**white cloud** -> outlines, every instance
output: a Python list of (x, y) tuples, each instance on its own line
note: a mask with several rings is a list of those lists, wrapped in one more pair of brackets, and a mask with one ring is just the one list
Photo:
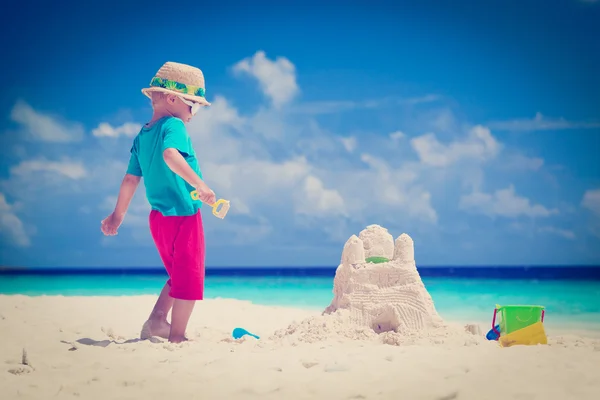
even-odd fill
[(217, 194), (224, 192), (223, 197), (231, 194), (243, 199), (246, 206), (252, 208), (250, 204), (266, 204), (272, 206), (280, 204), (283, 196), (289, 199), (293, 190), (299, 187), (304, 178), (309, 174), (311, 168), (304, 157), (279, 162), (258, 159), (245, 155), (240, 159), (227, 163), (216, 163), (207, 161), (203, 163), (209, 185), (213, 185), (221, 190), (216, 190)]
[(213, 238), (211, 241), (213, 246), (218, 246), (222, 245), (230, 248), (230, 246), (245, 246), (257, 244), (264, 246), (265, 242), (263, 240), (274, 232), (273, 226), (268, 218), (260, 215), (251, 215), (248, 221), (241, 222), (231, 219), (228, 214), (225, 221), (218, 221), (218, 224), (210, 224), (214, 221), (204, 219), (205, 222), (206, 234), (215, 234), (216, 237), (223, 237), (227, 240), (220, 240)]
[(361, 205), (361, 212), (377, 210), (374, 215), (380, 216), (389, 212), (394, 213), (400, 210), (405, 214), (420, 221), (436, 224), (438, 216), (431, 204), (431, 194), (419, 184), (418, 180), (421, 176), (419, 165), (412, 163), (406, 163), (398, 168), (392, 168), (386, 161), (368, 154), (363, 154), (360, 159), (370, 168), (366, 170), (350, 171), (344, 180), (347, 186), (347, 193), (351, 196), (357, 196), (357, 192), (364, 193), (360, 198), (365, 199)]
[(562, 237), (566, 239), (573, 240), (576, 238), (574, 232), (549, 226), (539, 228), (539, 232), (553, 234)]
[(414, 149), (417, 153), (422, 163), (432, 166), (439, 167), (445, 167), (463, 160), (468, 159), (474, 160), (482, 162), (495, 157), (499, 152), (501, 147), (488, 128), (479, 125), (472, 128), (469, 132), (467, 138), (463, 140), (459, 140), (446, 144), (441, 143), (433, 133), (429, 133), (412, 139), (411, 144)]
[(585, 192), (581, 204), (582, 206), (588, 209), (600, 217), (600, 189), (595, 189), (593, 190), (589, 190)]
[(288, 110), (290, 113), (314, 115), (335, 114), (356, 110), (360, 110), (379, 109), (387, 107), (392, 108), (397, 108), (398, 106), (413, 107), (421, 104), (425, 104), (435, 102), (442, 98), (438, 95), (431, 94), (425, 96), (409, 98), (387, 97), (376, 99), (370, 99), (357, 101), (353, 100), (331, 100), (303, 102), (295, 105)]
[(135, 123), (126, 123), (120, 126), (114, 127), (108, 123), (104, 122), (100, 123), (98, 127), (92, 130), (92, 134), (97, 137), (113, 137), (113, 138), (121, 136), (131, 137), (135, 136), (139, 132), (141, 128), (141, 124)]
[(521, 216), (532, 217), (547, 217), (554, 214), (558, 214), (558, 210), (554, 209), (549, 209), (539, 204), (531, 204), (530, 200), (524, 197), (518, 196), (515, 192), (515, 187), (511, 184), (508, 188), (498, 190), (492, 194), (477, 192), (462, 196), (459, 203), (459, 208), (471, 213), (486, 215), (492, 217), (499, 216), (507, 218), (516, 218)]
[(433, 94), (424, 95), (424, 96), (409, 98), (401, 100), (401, 103), (413, 105), (423, 104), (435, 102), (441, 100), (442, 97), (439, 95)]
[(344, 200), (338, 191), (325, 188), (323, 182), (318, 178), (312, 175), (308, 175), (304, 180), (303, 189), (303, 193), (297, 197), (297, 212), (309, 215), (323, 215), (327, 216), (346, 215)]
[(553, 130), (582, 129), (587, 129), (600, 128), (600, 121), (569, 121), (562, 117), (556, 118), (546, 117), (539, 112), (538, 111), (533, 119), (517, 119), (502, 121), (493, 121), (486, 124), (492, 129), (510, 131), (530, 131)]
[(72, 161), (68, 160), (60, 161), (51, 161), (42, 158), (38, 159), (23, 161), (10, 169), (11, 174), (18, 177), (30, 176), (42, 172), (47, 172), (60, 175), (75, 180), (82, 179), (87, 175), (87, 171), (80, 161)]
[(441, 132), (448, 132), (456, 127), (456, 119), (453, 112), (447, 108), (442, 108), (442, 109), (433, 114), (430, 123), (433, 128)]
[(236, 73), (245, 72), (257, 79), (264, 94), (270, 98), (274, 107), (278, 108), (287, 103), (296, 96), (299, 90), (296, 80), (295, 66), (286, 57), (278, 57), (273, 61), (267, 58), (264, 51), (258, 51), (251, 57), (243, 59), (234, 65), (233, 69)]
[(60, 121), (58, 117), (42, 113), (35, 110), (28, 104), (22, 101), (18, 101), (13, 108), (11, 112), (11, 120), (21, 125), (25, 135), (31, 140), (60, 143), (79, 141), (83, 139), (85, 131), (83, 125), (76, 123), (71, 123), (64, 121)]
[(368, 108), (366, 104), (348, 100), (332, 100), (328, 101), (321, 101), (305, 102), (295, 105), (289, 112), (300, 114), (316, 115), (329, 114), (335, 114), (357, 109), (362, 108)]
[[(256, 153), (262, 148), (260, 142), (255, 138), (246, 118), (242, 117), (234, 107), (223, 96), (215, 96), (210, 107), (201, 109), (198, 114), (187, 126), (188, 131), (192, 139), (196, 151), (199, 155), (201, 164), (207, 162), (222, 164), (228, 164), (239, 158), (244, 152)], [(259, 156), (266, 156), (266, 154), (259, 154)]]
[(391, 139), (394, 141), (398, 141), (401, 139), (405, 138), (407, 136), (401, 131), (395, 131), (389, 135), (390, 139)]
[(357, 145), (357, 139), (354, 137), (346, 137), (342, 138), (339, 138), (347, 152), (352, 153), (356, 149)]
[[(338, 215), (380, 215), (390, 209), (403, 209), (405, 215), (429, 222), (436, 222), (437, 216), (431, 205), (429, 194), (421, 188), (413, 187), (417, 174), (407, 170), (393, 170), (383, 161), (365, 155), (371, 168), (365, 169), (355, 167), (342, 170), (332, 171), (314, 164), (309, 164), (304, 157), (290, 160), (281, 163), (256, 159), (241, 161), (225, 165), (206, 164), (206, 174), (219, 190), (215, 190), (225, 196), (231, 193), (242, 199), (254, 213), (264, 206), (271, 208), (286, 208), (286, 204), (291, 203), (290, 212), (326, 218)], [(384, 204), (377, 207), (372, 206), (381, 202)]]
[(66, 158), (59, 161), (50, 161), (42, 157), (25, 160), (9, 168), (9, 176), (5, 179), (0, 180), (0, 190), (17, 199), (22, 203), (36, 208), (42, 198), (44, 203), (51, 202), (53, 197), (60, 195), (65, 195), (71, 197), (76, 193), (87, 192), (94, 193), (102, 188), (106, 179), (108, 169), (106, 159), (103, 159), (103, 167), (99, 176), (94, 176), (90, 179), (83, 179), (89, 177), (89, 172), (81, 161), (77, 161)]
[[(265, 208), (293, 206), (291, 212), (299, 212), (294, 207), (300, 208), (307, 213), (321, 213), (318, 207), (307, 207), (297, 200), (305, 190), (305, 182), (313, 167), (305, 158), (279, 152), (270, 148), (262, 139), (277, 140), (286, 140), (287, 138), (270, 134), (261, 130), (266, 126), (282, 126), (285, 131), (290, 132), (289, 125), (276, 113), (272, 113), (261, 110), (249, 117), (241, 117), (238, 111), (222, 97), (216, 97), (211, 109), (206, 109), (198, 118), (187, 126), (198, 153), (201, 167), (208, 183), (214, 187), (218, 197), (230, 198), (232, 206), (230, 213), (235, 214), (261, 213)], [(326, 198), (329, 192), (324, 189)], [(321, 201), (317, 196), (316, 201)]]
[(4, 194), (0, 192), (0, 231), (5, 238), (14, 245), (18, 247), (27, 247), (31, 245), (30, 239), (24, 228), (23, 222), (19, 218), (14, 212), (13, 207), (8, 203)]
[(247, 122), (231, 104), (222, 96), (216, 94), (211, 103), (211, 107), (201, 109), (197, 118), (193, 119), (189, 125), (200, 134), (209, 134), (214, 129), (226, 127), (230, 127), (234, 129), (241, 130)]
[[(358, 148), (357, 140), (353, 138), (342, 138), (321, 128), (314, 120), (303, 118), (296, 125), (280, 113), (261, 110), (251, 116), (243, 116), (224, 98), (214, 102), (217, 106), (202, 111), (201, 115), (187, 126), (198, 152), (201, 167), (209, 185), (213, 186), (218, 196), (232, 199), (231, 213), (262, 215), (268, 219), (273, 218), (265, 211), (277, 209), (279, 213), (301, 214), (317, 218), (330, 218), (336, 215), (348, 215), (353, 219), (361, 219), (384, 214), (388, 210), (403, 210), (403, 218), (413, 218), (431, 223), (436, 221), (437, 216), (431, 205), (430, 194), (417, 183), (418, 172), (414, 166), (393, 168), (386, 162), (370, 156), (362, 157), (368, 161), (361, 166), (351, 162), (347, 152)], [(261, 130), (263, 126), (277, 126), (285, 135), (266, 134)], [(382, 207), (372, 207), (379, 201), (385, 202)], [(238, 201), (242, 202), (241, 209), (237, 209)], [(285, 223), (279, 220), (270, 224)], [(322, 156), (322, 151), (327, 151), (327, 156)], [(261, 122), (255, 123), (258, 115)]]
[(508, 169), (523, 170), (538, 171), (544, 164), (544, 159), (537, 157), (528, 157), (521, 154), (513, 154), (506, 157), (502, 162), (502, 167)]
[(268, 140), (281, 140), (283, 136), (287, 136), (293, 134), (290, 130), (291, 126), (285, 122), (284, 117), (277, 109), (260, 107), (252, 117), (247, 120), (248, 127), (256, 134)]
[(251, 214), (251, 210), (246, 203), (238, 197), (234, 197), (230, 199), (235, 205), (234, 209), (229, 212), (232, 214), (245, 215), (249, 215)]

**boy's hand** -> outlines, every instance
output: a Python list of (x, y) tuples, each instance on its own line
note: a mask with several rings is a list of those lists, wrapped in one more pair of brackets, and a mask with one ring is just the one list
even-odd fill
[(198, 186), (196, 190), (198, 194), (198, 198), (203, 202), (210, 205), (214, 204), (216, 202), (216, 198), (215, 193), (205, 184), (203, 184)]
[(111, 214), (101, 222), (101, 230), (106, 236), (110, 236), (117, 235), (117, 231), (124, 219), (124, 215), (120, 216), (114, 213)]

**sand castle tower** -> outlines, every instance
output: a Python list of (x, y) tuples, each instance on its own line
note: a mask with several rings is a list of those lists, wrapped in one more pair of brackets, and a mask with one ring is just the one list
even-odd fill
[(353, 323), (369, 327), (377, 333), (394, 331), (400, 333), (438, 327), (443, 325), (443, 321), (435, 309), (433, 301), (425, 287), (416, 268), (413, 240), (406, 234), (400, 235), (395, 241), (385, 228), (377, 225), (370, 225), (357, 236), (351, 236), (346, 243), (342, 252), (341, 263), (337, 269), (334, 281), (334, 298), (324, 313), (329, 314), (339, 310), (348, 310)]

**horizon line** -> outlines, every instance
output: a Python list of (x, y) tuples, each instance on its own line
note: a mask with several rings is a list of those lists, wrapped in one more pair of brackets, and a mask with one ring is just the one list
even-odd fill
[[(461, 264), (445, 264), (417, 265), (417, 268), (600, 268), (600, 264), (469, 264), (465, 265)], [(75, 269), (84, 270), (118, 269), (123, 270), (135, 269), (160, 270), (164, 270), (164, 266), (159, 265), (157, 266), (153, 265), (151, 266), (0, 266), (0, 271), (15, 270), (15, 271), (22, 270), (71, 270)], [(271, 265), (267, 266), (237, 265), (239, 266), (232, 265), (228, 266), (206, 266), (205, 269), (326, 269), (338, 268), (339, 265)]]

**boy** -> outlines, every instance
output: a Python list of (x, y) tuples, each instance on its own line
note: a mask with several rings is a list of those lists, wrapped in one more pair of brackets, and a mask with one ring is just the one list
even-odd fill
[[(201, 106), (211, 105), (205, 98), (204, 76), (200, 69), (184, 64), (167, 62), (160, 68), (148, 87), (141, 91), (152, 100), (153, 118), (144, 126), (134, 140), (127, 172), (122, 182), (115, 210), (101, 223), (101, 231), (108, 236), (115, 235), (124, 218), (129, 205), (142, 177), (144, 177), (147, 198), (151, 206), (149, 221), (152, 236), (169, 277), (148, 319), (144, 324), (140, 335), (143, 340), (153, 336), (163, 337), (174, 343), (186, 341), (185, 331), (196, 300), (203, 300), (205, 250), (203, 226), (200, 210), (202, 203), (214, 204), (216, 195), (204, 182), (190, 138), (183, 123), (189, 122)], [(194, 200), (189, 193), (197, 190), (199, 200)], [(167, 321), (167, 315), (172, 308), (171, 325)]]

